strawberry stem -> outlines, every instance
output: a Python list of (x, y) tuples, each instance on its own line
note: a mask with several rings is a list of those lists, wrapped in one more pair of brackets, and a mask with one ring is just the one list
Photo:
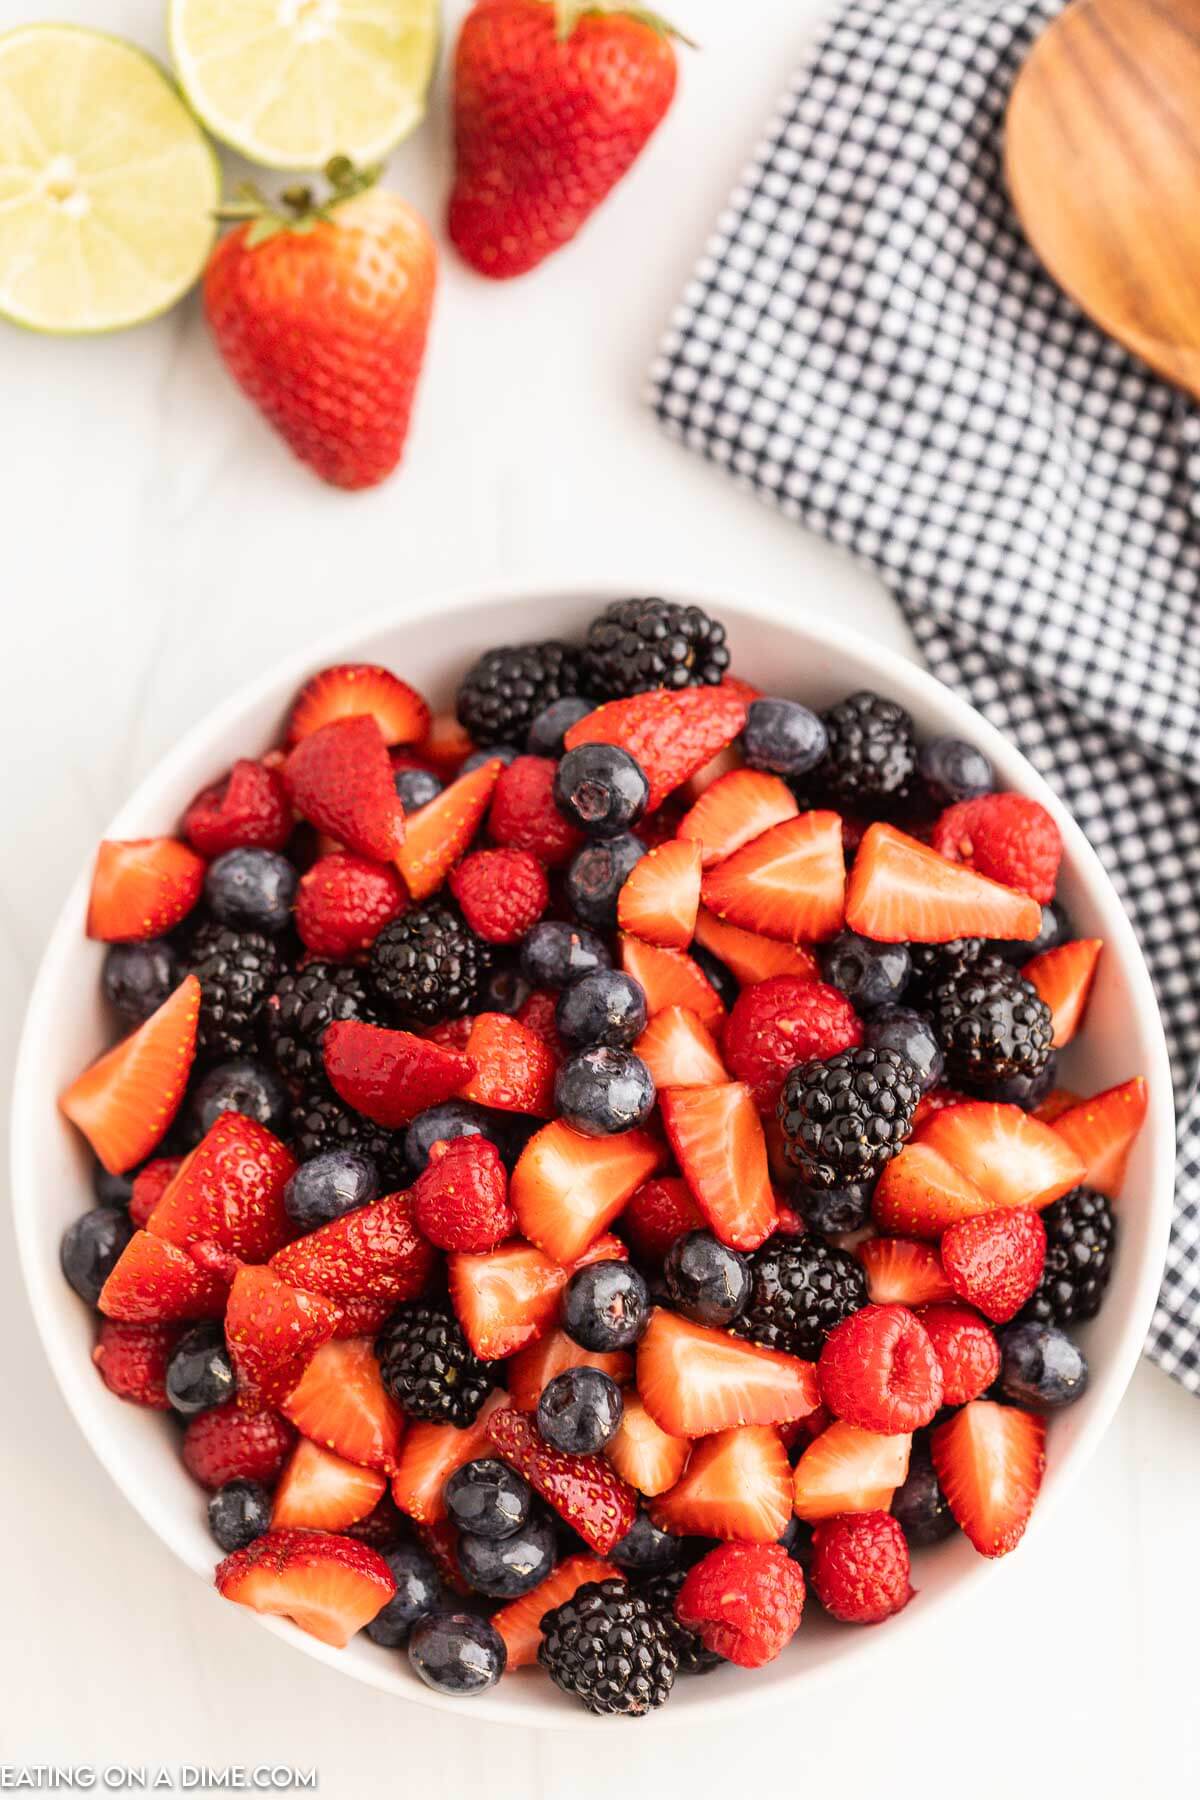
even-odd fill
[(275, 204), (252, 182), (243, 182), (235, 189), (233, 198), (220, 206), (213, 215), (222, 223), (251, 222), (246, 239), (247, 247), (254, 248), (283, 232), (301, 235), (311, 233), (320, 222), (329, 222), (338, 206), (371, 188), (380, 178), (383, 165), (368, 165), (358, 169), (347, 156), (339, 155), (331, 159), (323, 173), (331, 191), (320, 199), (308, 185), (294, 186), (283, 191)]
[(660, 14), (637, 5), (626, 5), (617, 0), (550, 0), (554, 7), (556, 22), (556, 35), (559, 42), (567, 41), (583, 18), (590, 16), (618, 16), (643, 24), (663, 37), (676, 39), (691, 49), (699, 48), (698, 44), (675, 27)]

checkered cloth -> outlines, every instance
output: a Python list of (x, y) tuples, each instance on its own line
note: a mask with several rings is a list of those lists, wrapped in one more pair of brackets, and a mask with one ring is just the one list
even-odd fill
[(652, 401), (663, 426), (799, 521), (855, 553), (892, 588), (932, 670), (1004, 730), (1053, 784), (1099, 851), (1135, 922), (1156, 981), (1177, 1079), (1181, 1129), (1176, 1224), (1147, 1352), (1188, 1387), (1200, 1392), (1200, 610), (1200, 421), (1166, 385), (1097, 331), (1045, 274), (1023, 238), (1006, 198), (1001, 157), (1004, 108), (1015, 74), (1058, 0), (854, 0), (839, 12), (810, 53), (731, 200), (674, 316), (652, 373)]

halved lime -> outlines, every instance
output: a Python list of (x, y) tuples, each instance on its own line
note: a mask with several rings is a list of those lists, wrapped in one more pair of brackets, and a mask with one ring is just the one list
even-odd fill
[(382, 156), (421, 121), (437, 46), (437, 0), (169, 0), (169, 33), (176, 71), (191, 106), (212, 133), (253, 161), (277, 169), (318, 169), (339, 154), (361, 163)]
[(147, 55), (119, 40), (82, 28), (46, 24), (0, 34), (0, 314), (17, 324), (49, 333), (96, 333), (136, 324), (165, 310), (194, 283), (204, 266), (215, 235), (221, 181), (215, 153), (169, 79)]

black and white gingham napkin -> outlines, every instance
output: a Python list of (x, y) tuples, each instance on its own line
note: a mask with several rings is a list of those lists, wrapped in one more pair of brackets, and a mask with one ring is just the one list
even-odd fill
[(864, 559), (892, 588), (932, 669), (1008, 733), (1063, 796), (1104, 861), (1133, 917), (1155, 976), (1177, 1077), (1180, 1118), (1177, 1217), (1147, 1352), (1188, 1387), (1200, 1391), (1200, 514), (1200, 422), (1168, 387), (1098, 331), (1052, 283), (1025, 242), (1008, 203), (1002, 173), (1003, 109), (1019, 66), (1059, 0), (852, 0), (823, 32), (734, 194), (673, 319), (652, 373), (653, 404), (665, 428), (794, 517)]

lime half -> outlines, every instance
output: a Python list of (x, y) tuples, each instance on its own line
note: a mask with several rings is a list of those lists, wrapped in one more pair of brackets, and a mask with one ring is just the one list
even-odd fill
[(189, 102), (212, 133), (255, 162), (276, 169), (318, 169), (339, 153), (363, 163), (384, 154), (421, 121), (437, 45), (437, 0), (169, 0), (169, 31), (176, 71)]
[(118, 40), (85, 29), (47, 25), (19, 29), (0, 36), (0, 314), (20, 325), (51, 333), (96, 333), (127, 327), (164, 311), (194, 283), (204, 265), (216, 231), (213, 214), (221, 194), (216, 156), (170, 81), (148, 56)]

